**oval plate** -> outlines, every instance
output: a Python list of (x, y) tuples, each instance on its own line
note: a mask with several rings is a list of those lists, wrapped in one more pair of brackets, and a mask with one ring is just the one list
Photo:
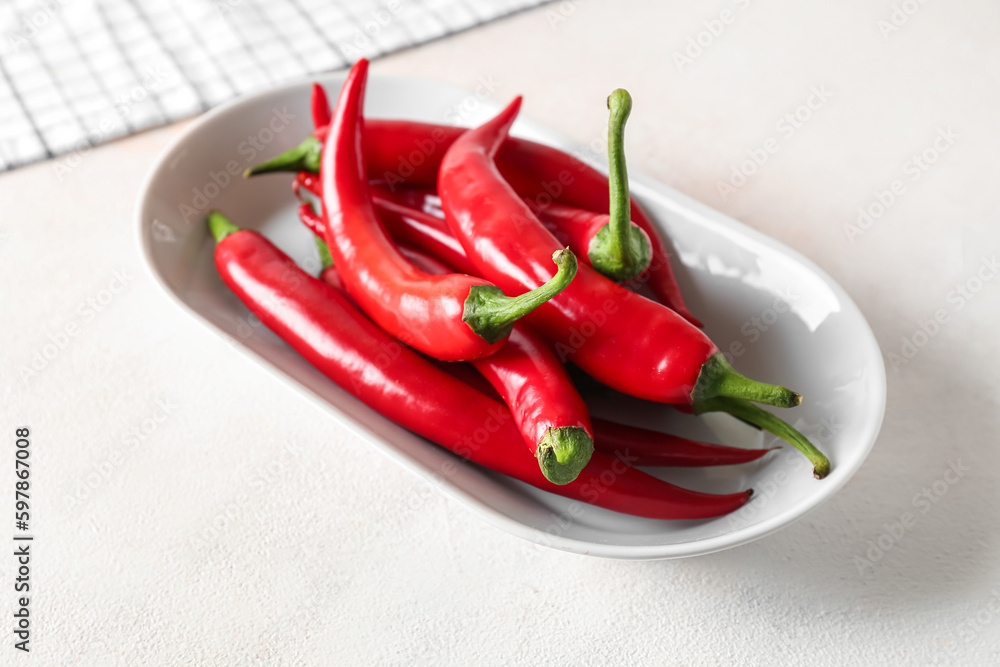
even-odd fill
[[(813, 480), (806, 459), (787, 446), (748, 466), (707, 469), (663, 469), (652, 472), (665, 479), (704, 492), (729, 492), (752, 486), (758, 495), (737, 513), (711, 520), (670, 522), (632, 517), (555, 496), (468, 463), (383, 418), (326, 379), (251, 316), (215, 273), (211, 243), (202, 219), (209, 208), (220, 208), (241, 226), (261, 231), (314, 274), (320, 266), (311, 237), (299, 224), (287, 174), (241, 179), (243, 169), (294, 146), (312, 130), (309, 109), (310, 82), (303, 81), (241, 99), (205, 114), (178, 136), (152, 169), (142, 188), (135, 212), (137, 238), (148, 270), (172, 301), (346, 427), (495, 526), (535, 543), (582, 554), (629, 559), (661, 559), (705, 554), (743, 544), (783, 528), (835, 494), (863, 463), (877, 436), (885, 408), (885, 372), (879, 348), (864, 317), (840, 286), (805, 258), (773, 240), (658, 183), (633, 174), (631, 187), (676, 250), (675, 268), (692, 311), (704, 320), (706, 331), (744, 375), (792, 387), (807, 397), (804, 405), (781, 415), (814, 440), (834, 463), (826, 480)], [(403, 78), (373, 77), (368, 84), (367, 115), (445, 123), (460, 116), (463, 125), (479, 124), (500, 109), (470, 91), (435, 82)], [(723, 414), (697, 418), (604, 391), (594, 399), (593, 413), (687, 436), (746, 446), (774, 445), (775, 441)], [(512, 133), (562, 148), (605, 170), (602, 160), (540, 125), (521, 119)], [(327, 75), (319, 78), (334, 100), (344, 75)], [(415, 145), (411, 159), (420, 160), (422, 148)]]

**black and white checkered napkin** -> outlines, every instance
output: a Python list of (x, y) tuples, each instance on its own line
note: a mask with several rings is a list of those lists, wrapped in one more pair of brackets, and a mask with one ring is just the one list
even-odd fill
[(243, 93), (310, 73), (342, 68), (361, 57), (372, 57), (416, 45), (543, 3), (548, 0), (3, 0), (0, 4), (0, 171), (76, 151), (200, 112)]

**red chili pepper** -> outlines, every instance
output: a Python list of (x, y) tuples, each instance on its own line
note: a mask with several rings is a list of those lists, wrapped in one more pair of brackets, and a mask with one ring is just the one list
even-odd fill
[(418, 270), (399, 253), (375, 215), (364, 171), (362, 141), (362, 109), (368, 62), (362, 58), (352, 68), (343, 86), (324, 147), (321, 168), (323, 215), (327, 244), (349, 293), (368, 315), (388, 333), (419, 350), (442, 360), (469, 360), (488, 355), (499, 349), (515, 322), (564, 289), (575, 276), (576, 260), (570, 251), (561, 248), (551, 256), (559, 269), (540, 289), (528, 290), (516, 297), (508, 297), (497, 287), (482, 280), (461, 274), (434, 276)]
[[(472, 364), (430, 360), (439, 368), (468, 384), (474, 389), (508, 405), (530, 451), (539, 458), (540, 466), (547, 479), (558, 484), (558, 474), (562, 466), (548, 473), (542, 459), (537, 456), (537, 441), (529, 434), (533, 431), (544, 434), (551, 424), (566, 424), (575, 418), (588, 439), (582, 445), (589, 455), (589, 448), (629, 462), (632, 466), (693, 467), (737, 465), (759, 459), (775, 448), (748, 449), (701, 442), (589, 416), (589, 412), (562, 366), (548, 347), (526, 324), (518, 323), (504, 349)], [(421, 252), (406, 246), (399, 246), (400, 252), (421, 269), (430, 273), (444, 274), (452, 270), (445, 264)], [(317, 238), (324, 268), (320, 279), (347, 296), (324, 243)], [(566, 415), (561, 419), (555, 415), (560, 412)]]
[[(490, 383), (468, 362), (447, 362), (424, 355), (426, 359), (435, 366), (469, 385), (474, 389), (497, 401), (503, 400)], [(356, 307), (346, 290), (333, 263), (326, 245), (318, 235), (316, 239), (321, 258), (323, 268), (320, 275), (322, 281), (337, 291)], [(422, 270), (434, 274), (447, 274), (453, 270), (427, 254), (400, 244), (398, 248), (401, 254)], [(309, 213), (315, 217), (314, 212), (309, 208)], [(520, 327), (515, 326), (515, 331)]]
[[(636, 466), (688, 466), (733, 465), (755, 460), (772, 449), (745, 449), (688, 440), (679, 437), (593, 419), (594, 445), (597, 450), (613, 456), (618, 451), (627, 451)], [(443, 219), (410, 208), (408, 213), (400, 218), (407, 219), (423, 216), (421, 225), (407, 228), (408, 242), (413, 241), (425, 251), (435, 255), (433, 239), (445, 236), (452, 239)], [(438, 264), (436, 270), (430, 263), (434, 259), (400, 245), (400, 251), (416, 264), (430, 273), (443, 271), (444, 264)], [(301, 214), (308, 227), (317, 233), (321, 222), (308, 204), (304, 204)], [(471, 379), (467, 373), (459, 377), (480, 391), (491, 394), (492, 386), (482, 382), (482, 377), (474, 374)], [(453, 373), (465, 367), (461, 364), (449, 364), (447, 370)], [(403, 197), (403, 201), (417, 202), (425, 201), (422, 194), (420, 199)], [(432, 240), (420, 237), (424, 230), (430, 230)], [(468, 262), (463, 249), (459, 248), (463, 262)], [(401, 209), (408, 208), (401, 204), (395, 204)], [(377, 203), (381, 194), (374, 196)], [(394, 239), (400, 239), (393, 233)]]
[[(546, 478), (556, 484), (565, 484), (574, 480), (589, 460), (594, 448), (588, 409), (563, 367), (544, 341), (526, 325), (520, 323), (515, 326), (503, 348), (491, 355), (471, 362), (475, 368), (510, 409), (516, 425)], [(400, 245), (399, 251), (418, 268), (432, 274), (447, 274), (453, 270), (442, 262), (419, 251)], [(319, 242), (324, 268), (322, 278), (328, 284), (342, 291), (342, 284), (329, 257)], [(448, 364), (450, 373), (461, 365), (443, 361)]]
[[(592, 267), (593, 242), (600, 234), (604, 235), (611, 225), (611, 216), (551, 202), (545, 206), (538, 206), (530, 199), (524, 200), (536, 215), (539, 221), (553, 234), (560, 244), (567, 247)], [(386, 209), (395, 211), (398, 216), (405, 213), (412, 218), (421, 219), (421, 227), (437, 234), (448, 227), (429, 222), (426, 216), (432, 216), (444, 221), (440, 198), (436, 192), (424, 186), (399, 187), (394, 190), (377, 183), (371, 186), (373, 200), (380, 214)], [(300, 171), (295, 182), (315, 194), (317, 190), (314, 176)], [(462, 251), (462, 259), (467, 267), (461, 269), (464, 273), (475, 272)], [(631, 286), (646, 282), (648, 274), (629, 282)], [(647, 235), (640, 228), (634, 226), (635, 234), (644, 239)], [(437, 256), (438, 250), (427, 248), (427, 252)], [(415, 238), (405, 241), (420, 246)], [(449, 230), (448, 236), (453, 238)]]
[[(525, 434), (534, 417), (534, 429), (544, 434), (545, 428), (537, 424), (539, 414), (550, 424), (566, 424), (575, 418), (588, 435), (594, 450), (629, 461), (635, 466), (698, 467), (736, 465), (755, 461), (775, 448), (748, 449), (702, 442), (589, 416), (589, 412), (562, 366), (548, 347), (526, 324), (519, 323), (512, 332), (509, 342), (501, 351), (473, 363), (478, 373), (467, 363), (440, 362), (436, 365), (486, 395), (520, 407), (511, 409), (520, 431), (533, 454), (537, 454), (536, 441)], [(452, 270), (442, 262), (413, 248), (400, 245), (399, 251), (421, 269), (429, 273), (445, 274)], [(324, 243), (317, 240), (323, 264), (322, 280), (347, 296)], [(561, 419), (552, 415), (560, 411), (567, 416)], [(546, 478), (558, 484), (551, 474), (546, 474)]]
[[(326, 235), (326, 227), (324, 222), (320, 216), (316, 213), (310, 202), (302, 202), (298, 208), (299, 220), (320, 239), (325, 239)], [(327, 247), (326, 252), (330, 253)], [(323, 246), (326, 247), (325, 241)]]
[[(610, 212), (609, 178), (582, 161), (553, 147), (509, 136), (496, 156), (498, 168), (514, 189), (540, 207), (556, 202), (601, 213)], [(436, 184), (440, 164), (446, 150), (464, 132), (465, 128), (397, 120), (368, 119), (365, 124), (365, 162), (369, 180), (384, 181), (392, 189), (403, 183)], [(667, 249), (648, 216), (635, 199), (630, 198), (630, 218), (649, 238), (651, 257), (646, 281), (657, 298), (697, 326), (702, 325), (689, 311), (685, 304), (671, 266)], [(281, 171), (318, 173), (322, 140), (326, 133), (322, 128), (297, 147), (245, 171), (245, 176)]]
[[(748, 449), (692, 440), (673, 435), (619, 423), (604, 419), (591, 417), (594, 451), (623, 460), (636, 467), (701, 467), (737, 465), (754, 461), (779, 448), (760, 448)], [(441, 369), (478, 391), (496, 400), (503, 400), (492, 385), (467, 362), (441, 362), (428, 358)], [(325, 281), (337, 289), (337, 284), (335, 279)], [(401, 251), (409, 256), (408, 249), (401, 247)], [(520, 323), (515, 331), (525, 326)]]
[[(594, 445), (597, 450), (612, 455), (619, 451), (627, 451), (634, 459), (633, 464), (639, 466), (688, 466), (733, 465), (754, 460), (767, 453), (771, 449), (745, 449), (688, 440), (679, 437), (593, 419)], [(451, 237), (442, 219), (411, 209), (410, 213), (402, 218), (408, 219), (419, 215), (426, 216), (421, 227), (408, 228), (411, 240), (416, 240), (416, 245), (434, 246), (419, 237), (422, 229), (430, 229), (435, 238), (445, 235)], [(429, 264), (433, 259), (400, 245), (401, 252), (417, 265), (431, 273), (442, 271), (443, 265), (439, 264), (436, 269)], [(309, 228), (317, 233), (318, 225), (322, 224), (309, 205), (305, 203), (300, 213)], [(478, 390), (490, 394), (491, 385), (483, 386), (482, 377), (476, 374), (471, 378), (466, 374), (459, 377)], [(463, 368), (463, 364), (448, 364), (448, 369), (450, 373)], [(464, 249), (460, 249), (463, 261), (468, 262)], [(425, 247), (425, 251), (434, 254), (434, 249)], [(407, 208), (398, 203), (399, 208)]]
[[(790, 408), (801, 403), (801, 396), (786, 388), (753, 381), (737, 373), (709, 338), (673, 311), (621, 287), (586, 266), (581, 266), (576, 279), (564, 292), (538, 309), (529, 319), (553, 342), (561, 358), (569, 358), (593, 377), (624, 393), (659, 402), (677, 404), (697, 414), (720, 410), (774, 433), (802, 451), (813, 462), (815, 476), (822, 479), (829, 471), (829, 460), (795, 429), (772, 414), (752, 404), (750, 400)], [(532, 289), (544, 275), (540, 259), (560, 245), (499, 173), (493, 159), (519, 109), (519, 97), (500, 114), (482, 126), (467, 132), (451, 146), (441, 165), (438, 189), (448, 224), (481, 274), (508, 289)]]
[[(536, 458), (545, 477), (554, 484), (564, 484), (574, 480), (589, 460), (594, 448), (594, 436), (587, 407), (562, 365), (545, 342), (527, 324), (519, 323), (513, 329), (505, 346), (492, 355), (471, 362), (507, 405), (530, 451)], [(452, 270), (443, 263), (416, 250), (401, 245), (400, 251), (417, 266), (429, 273), (448, 273)]]
[[(651, 250), (647, 233), (630, 221), (630, 202), (627, 172), (624, 155), (624, 126), (631, 109), (631, 98), (626, 90), (618, 89), (607, 99), (612, 118), (609, 123), (609, 168), (610, 214), (600, 214), (555, 203), (549, 197), (542, 203), (529, 198), (527, 202), (555, 236), (567, 245), (579, 256), (586, 258), (587, 263), (604, 275), (618, 282), (628, 282), (640, 276), (649, 268)], [(408, 205), (433, 214), (440, 213), (440, 209), (426, 206), (437, 198), (435, 192), (412, 187), (398, 187), (381, 187), (387, 199), (391, 199), (395, 196)], [(309, 177), (300, 175), (304, 182), (309, 182)], [(549, 221), (545, 214), (553, 209)], [(424, 201), (419, 200), (426, 191)]]
[[(419, 261), (415, 261), (410, 246), (421, 251), (420, 257), (427, 261), (439, 260), (437, 267), (450, 266), (448, 273), (456, 271), (475, 276), (476, 270), (469, 261), (462, 247), (451, 233), (443, 219), (434, 217), (384, 199), (375, 194), (373, 200), (380, 219), (402, 255), (418, 268), (428, 273), (442, 273), (428, 269)], [(300, 221), (318, 237), (325, 238), (326, 232), (325, 224), (310, 202), (302, 202), (298, 210)]]
[(305, 189), (316, 197), (321, 197), (322, 193), (319, 175), (308, 172), (301, 171), (296, 173), (296, 179), (293, 183), (293, 190), (296, 194), (296, 197), (300, 195), (299, 191), (300, 187)]
[[(555, 483), (564, 483), (554, 479), (561, 467), (548, 473), (536, 445), (555, 424), (577, 423), (576, 437), (581, 437), (580, 429), (587, 439), (582, 445), (589, 461), (589, 446), (607, 455), (629, 461), (633, 466), (696, 467), (738, 465), (759, 459), (776, 448), (747, 449), (703, 442), (592, 417), (562, 365), (545, 342), (527, 324), (519, 323), (515, 327), (507, 344), (497, 353), (470, 363), (479, 373), (471, 372), (468, 363), (440, 362), (447, 371), (479, 391), (503, 401), (508, 405), (529, 448), (539, 461), (546, 478)], [(400, 245), (400, 252), (417, 266), (428, 273), (445, 274), (453, 270), (442, 262), (413, 248)], [(324, 281), (339, 290), (337, 274), (324, 257)]]
[(373, 201), (380, 219), (391, 237), (399, 243), (410, 245), (423, 251), (439, 259), (454, 270), (477, 277), (478, 271), (468, 259), (462, 246), (451, 233), (444, 221), (421, 211), (400, 205), (382, 196), (373, 188)]
[(530, 451), (534, 454), (545, 477), (556, 484), (565, 484), (575, 479), (591, 457), (594, 447), (594, 436), (587, 407), (560, 362), (545, 342), (526, 325), (520, 323), (511, 333), (508, 343), (494, 355), (471, 362), (490, 383), (508, 405)]
[(317, 83), (314, 83), (312, 88), (311, 105), (311, 111), (314, 127), (318, 130), (329, 125), (331, 118), (331, 110), (327, 96), (323, 87)]
[(702, 442), (597, 418), (592, 419), (596, 450), (610, 456), (620, 455), (639, 466), (697, 467), (734, 465), (755, 461), (775, 448), (746, 449)]
[[(327, 377), (384, 416), (471, 461), (550, 492), (620, 512), (656, 519), (688, 519), (713, 517), (736, 510), (748, 501), (751, 491), (713, 496), (676, 487), (628, 466), (619, 460), (596, 453), (576, 481), (561, 487), (548, 482), (526, 451), (507, 408), (444, 372), (382, 331), (334, 290), (300, 270), (291, 259), (261, 235), (238, 228), (215, 211), (207, 219), (216, 241), (215, 264), (224, 282), (263, 323)], [(394, 355), (385, 355), (385, 349), (394, 349)]]

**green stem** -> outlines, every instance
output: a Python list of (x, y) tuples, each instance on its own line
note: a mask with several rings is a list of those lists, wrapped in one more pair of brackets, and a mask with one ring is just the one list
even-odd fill
[(475, 333), (491, 344), (507, 338), (515, 322), (558, 294), (570, 284), (577, 272), (577, 258), (568, 248), (555, 252), (552, 258), (558, 267), (556, 274), (546, 283), (535, 289), (515, 297), (506, 296), (499, 288), (493, 285), (477, 285), (472, 287), (464, 305), (463, 320)]
[(779, 407), (788, 408), (800, 405), (802, 401), (802, 395), (787, 388), (751, 380), (740, 374), (731, 366), (721, 352), (717, 352), (704, 363), (692, 394), (692, 399), (695, 406), (701, 401), (722, 397), (738, 398)]
[(207, 214), (206, 221), (211, 232), (216, 242), (220, 242), (227, 236), (240, 230), (240, 228), (227, 219), (222, 213), (216, 210), (212, 210)]
[(608, 137), (610, 217), (609, 223), (600, 229), (592, 240), (588, 250), (588, 257), (593, 267), (601, 273), (618, 282), (623, 282), (636, 278), (648, 268), (651, 258), (651, 251), (649, 241), (644, 232), (631, 222), (628, 177), (624, 149), (624, 135), (625, 125), (631, 111), (632, 99), (625, 89), (616, 89), (608, 98), (607, 102), (610, 113)]
[(727, 397), (717, 397), (703, 402), (695, 408), (695, 414), (703, 414), (709, 412), (725, 412), (752, 425), (767, 431), (787, 442), (803, 453), (814, 466), (814, 477), (821, 479), (827, 476), (830, 470), (830, 460), (800, 432), (776, 416), (743, 399)]
[(616, 89), (607, 99), (607, 105), (610, 112), (608, 138), (610, 218), (610, 224), (613, 230), (613, 249), (622, 256), (626, 252), (628, 227), (631, 223), (629, 190), (627, 168), (624, 153), (624, 137), (625, 125), (631, 112), (632, 101), (628, 92), (623, 89)]
[(536, 456), (543, 475), (551, 482), (558, 485), (567, 484), (575, 480), (589, 461), (593, 452), (593, 441), (582, 427), (557, 427), (548, 429), (537, 447)]
[(314, 234), (314, 239), (320, 256), (322, 268), (324, 270), (333, 266), (334, 264), (329, 248), (325, 241), (319, 236)]
[(305, 171), (318, 175), (322, 148), (322, 144), (315, 136), (309, 136), (299, 145), (269, 160), (248, 169), (242, 175), (246, 178), (263, 173), (280, 172), (294, 172)]

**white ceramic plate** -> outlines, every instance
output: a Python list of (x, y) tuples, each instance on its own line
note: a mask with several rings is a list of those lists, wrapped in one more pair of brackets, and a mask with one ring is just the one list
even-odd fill
[[(680, 255), (675, 267), (692, 311), (705, 321), (705, 329), (723, 350), (735, 351), (734, 366), (749, 377), (793, 387), (806, 397), (804, 406), (779, 412), (818, 444), (834, 463), (827, 479), (813, 480), (806, 459), (788, 446), (750, 465), (710, 469), (656, 470), (661, 477), (696, 490), (724, 493), (754, 486), (757, 496), (736, 514), (711, 520), (670, 522), (635, 518), (555, 496), (474, 466), (379, 416), (325, 378), (256, 321), (218, 278), (212, 262), (213, 247), (202, 220), (208, 207), (223, 209), (238, 225), (263, 232), (310, 271), (318, 267), (312, 240), (298, 221), (287, 175), (269, 175), (246, 181), (237, 176), (244, 168), (296, 145), (311, 129), (308, 82), (304, 81), (233, 102), (206, 114), (179, 136), (151, 170), (136, 206), (136, 231), (143, 258), (156, 281), (179, 307), (245, 352), (247, 356), (395, 460), (494, 525), (533, 542), (573, 552), (614, 558), (657, 559), (703, 554), (746, 543), (784, 527), (835, 494), (861, 465), (877, 437), (884, 411), (885, 375), (880, 350), (863, 316), (842, 289), (812, 263), (782, 245), (709, 208), (641, 176), (633, 176), (633, 189)], [(410, 79), (373, 77), (368, 84), (367, 115), (446, 123), (459, 117), (465, 126), (480, 123), (499, 109), (493, 102), (480, 102), (473, 92), (442, 84)], [(722, 443), (759, 446), (775, 441), (723, 414), (696, 418), (606, 392), (594, 404), (594, 413)], [(513, 133), (582, 155), (580, 149), (545, 127), (521, 119)], [(320, 79), (334, 99), (344, 76), (329, 75)]]

